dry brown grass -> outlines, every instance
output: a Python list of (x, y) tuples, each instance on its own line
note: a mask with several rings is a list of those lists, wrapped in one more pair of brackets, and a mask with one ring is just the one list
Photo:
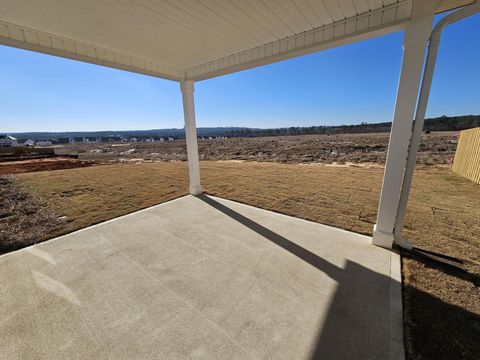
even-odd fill
[[(403, 262), (406, 349), (410, 358), (477, 358), (480, 353), (480, 295), (478, 287), (480, 272), (480, 186), (450, 173), (447, 168), (426, 167), (416, 170), (413, 184), (404, 234), (419, 247), (463, 260), (465, 271), (440, 265), (434, 261), (405, 254)], [(260, 207), (370, 235), (376, 215), (380, 191), (383, 169), (245, 162), (206, 162), (201, 163), (203, 187), (208, 193)], [(69, 221), (63, 231), (70, 231), (174, 198), (186, 194), (187, 184), (187, 163), (153, 163), (103, 166), (17, 175), (28, 189), (45, 200), (56, 213), (67, 216)]]
[(62, 170), (26, 173), (17, 175), (27, 189), (38, 196), (44, 199), (48, 207), (61, 216), (67, 216), (67, 222), (65, 226), (54, 234), (67, 233), (103, 221), (182, 196), (187, 194), (188, 178), (187, 164), (183, 162), (172, 163), (113, 165), (100, 166)]

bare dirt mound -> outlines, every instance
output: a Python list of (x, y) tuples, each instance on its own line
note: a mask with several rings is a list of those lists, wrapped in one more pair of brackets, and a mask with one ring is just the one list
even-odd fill
[(86, 161), (69, 158), (59, 157), (53, 158), (35, 159), (16, 161), (4, 162), (0, 162), (0, 175), (31, 172), (38, 171), (56, 170), (63, 169), (68, 169), (82, 167), (92, 166), (96, 163), (90, 161)]

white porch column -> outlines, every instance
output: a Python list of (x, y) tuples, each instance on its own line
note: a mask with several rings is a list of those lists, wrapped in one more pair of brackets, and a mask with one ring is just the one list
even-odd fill
[(423, 67), (427, 42), (432, 29), (433, 10), (425, 16), (414, 18), (406, 24), (403, 46), (403, 58), (395, 108), (392, 124), (379, 207), (373, 234), (373, 244), (388, 248), (392, 247), (394, 240), (394, 229), (397, 213), (410, 140), (412, 132), (412, 127)]
[(199, 157), (198, 153), (197, 134), (194, 104), (194, 98), (193, 94), (194, 90), (194, 81), (182, 81), (180, 84), (182, 93), (184, 114), (187, 151), (189, 174), (189, 190), (191, 195), (198, 195), (202, 193), (200, 178)]

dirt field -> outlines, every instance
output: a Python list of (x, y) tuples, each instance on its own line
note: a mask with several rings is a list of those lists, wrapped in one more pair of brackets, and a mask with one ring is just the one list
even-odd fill
[[(202, 160), (246, 160), (251, 161), (302, 164), (320, 163), (324, 164), (384, 166), (389, 137), (386, 133), (373, 134), (345, 134), (328, 136), (324, 135), (221, 139), (199, 140), (199, 154)], [(12, 162), (0, 162), (0, 175), (6, 174), (53, 170), (92, 166), (102, 164), (127, 163), (144, 163), (164, 161), (186, 161), (185, 140), (176, 140), (163, 143), (100, 143), (67, 145), (55, 147), (55, 151), (58, 155), (79, 154), (79, 159), (58, 156), (50, 158), (24, 160)], [(451, 163), (455, 152), (458, 134), (454, 132), (440, 132), (423, 135), (418, 157), (418, 164), (430, 165)]]
[[(404, 235), (421, 248), (452, 257), (455, 260), (408, 253), (403, 254), (403, 274), (406, 347), (410, 359), (450, 358), (477, 359), (480, 353), (480, 293), (479, 289), (480, 267), (480, 191), (480, 187), (462, 178), (450, 174), (447, 167), (429, 166), (416, 170)], [(376, 167), (353, 167), (245, 162), (215, 162), (205, 161), (201, 163), (204, 188), (209, 193), (268, 209), (370, 235), (376, 216), (383, 169)], [(36, 233), (41, 235), (29, 240), (37, 241), (77, 229), (186, 194), (188, 173), (185, 161), (143, 164), (120, 164), (53, 171), (19, 174), (14, 185), (24, 193), (33, 195), (38, 204), (42, 204), (38, 211), (48, 210), (46, 215), (58, 219), (66, 216), (65, 222), (52, 229), (42, 229)], [(12, 214), (1, 217), (4, 224), (10, 224)]]
[[(347, 162), (358, 163), (377, 163), (384, 164), (389, 137), (388, 133), (377, 134), (358, 134), (295, 136), (199, 140), (199, 153), (202, 160), (249, 160), (288, 163), (337, 163), (342, 164)], [(64, 148), (57, 148), (57, 152), (64, 153), (78, 152), (82, 160), (125, 162), (136, 162), (142, 159), (149, 161), (156, 161), (186, 160), (186, 152), (185, 141), (180, 140), (170, 142), (110, 144), (81, 144), (69, 145)], [(418, 163), (431, 165), (436, 164), (447, 164), (451, 162), (456, 148), (457, 138), (457, 133), (451, 132), (439, 132), (423, 135), (419, 152)]]

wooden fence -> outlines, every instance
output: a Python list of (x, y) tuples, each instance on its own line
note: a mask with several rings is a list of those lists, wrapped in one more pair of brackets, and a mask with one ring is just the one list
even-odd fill
[(468, 179), (480, 184), (480, 127), (461, 131), (459, 140), (452, 168), (452, 171)]

